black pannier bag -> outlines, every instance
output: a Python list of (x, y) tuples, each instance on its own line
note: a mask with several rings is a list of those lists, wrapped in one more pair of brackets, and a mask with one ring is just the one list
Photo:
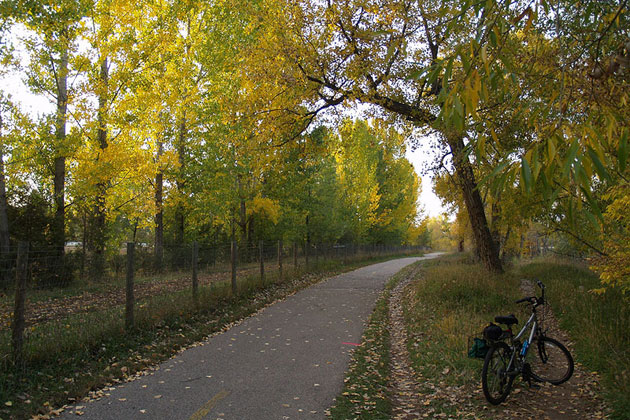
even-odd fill
[(490, 323), (489, 325), (484, 328), (483, 333), (484, 338), (489, 341), (496, 341), (500, 339), (503, 333), (503, 331), (500, 326), (497, 325), (493, 323)]

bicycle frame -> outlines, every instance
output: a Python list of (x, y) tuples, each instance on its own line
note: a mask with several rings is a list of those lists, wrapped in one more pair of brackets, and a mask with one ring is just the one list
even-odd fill
[[(511, 337), (511, 344), (510, 346), (512, 350), (510, 360), (507, 367), (507, 371), (511, 374), (516, 375), (521, 372), (522, 367), (520, 364), (516, 365), (516, 360), (523, 361), (527, 355), (531, 343), (538, 329), (538, 324), (535, 309), (529, 318), (517, 335)], [(528, 338), (523, 343), (521, 349), (517, 349), (516, 343), (525, 333), (531, 325), (531, 329)], [(516, 359), (518, 353), (519, 358)]]

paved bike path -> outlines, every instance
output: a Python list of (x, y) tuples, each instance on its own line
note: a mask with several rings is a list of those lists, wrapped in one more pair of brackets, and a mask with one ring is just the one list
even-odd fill
[(160, 365), (158, 369), (133, 381), (116, 387), (104, 399), (79, 404), (80, 408), (67, 409), (60, 418), (75, 419), (79, 410), (82, 419), (225, 419), (322, 419), (341, 388), (352, 350), (360, 343), (365, 324), (374, 307), (375, 301), (387, 280), (405, 266), (419, 260), (432, 258), (438, 254), (431, 254), (420, 258), (402, 258), (368, 266), (332, 278), (303, 290), (267, 308), (227, 331), (212, 337), (200, 345), (186, 350)]

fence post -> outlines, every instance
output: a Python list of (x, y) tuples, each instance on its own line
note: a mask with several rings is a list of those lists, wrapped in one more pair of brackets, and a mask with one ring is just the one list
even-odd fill
[(16, 364), (21, 364), (22, 362), (24, 337), (25, 319), (26, 284), (28, 275), (28, 262), (29, 242), (19, 242), (18, 247), (16, 274), (16, 287), (14, 313), (12, 336), (13, 358)]
[(278, 248), (277, 253), (278, 259), (279, 279), (281, 282), (282, 278), (282, 240), (278, 240), (278, 244), (277, 246)]
[(305, 259), (305, 266), (306, 270), (308, 270), (309, 260), (309, 253), (310, 241), (306, 241), (304, 249)]
[(238, 253), (236, 241), (231, 241), (231, 282), (232, 294), (236, 296), (237, 290), (237, 279), (236, 275), (237, 263), (237, 251)]
[(294, 272), (297, 272), (298, 267), (297, 256), (297, 246), (296, 242), (293, 242), (293, 256)]
[(128, 331), (134, 327), (134, 256), (135, 244), (132, 242), (127, 242), (127, 265), (126, 288), (126, 309), (125, 326)]
[(263, 240), (259, 240), (259, 249), (260, 269), (260, 273), (261, 283), (264, 287), (264, 281), (265, 277), (264, 276), (264, 244)]
[(198, 271), (197, 267), (198, 261), (198, 242), (194, 240), (192, 250), (192, 291), (193, 299), (196, 305), (198, 302)]

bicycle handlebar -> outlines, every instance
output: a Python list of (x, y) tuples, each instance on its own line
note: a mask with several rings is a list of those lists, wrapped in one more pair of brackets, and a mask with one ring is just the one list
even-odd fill
[(535, 301), (536, 301), (537, 298), (534, 296), (528, 296), (530, 297), (526, 297), (518, 300), (514, 303), (520, 303), (527, 302), (531, 303)]
[(520, 303), (527, 302), (536, 305), (536, 306), (544, 304), (545, 300), (545, 285), (539, 280), (535, 281), (540, 288), (541, 288), (542, 292), (541, 298), (534, 296), (525, 297), (516, 301), (515, 303)]
[(541, 289), (542, 290), (542, 294), (537, 303), (540, 304), (544, 304), (545, 300), (545, 287), (544, 283), (541, 282), (543, 281), (537, 280), (537, 284)]

